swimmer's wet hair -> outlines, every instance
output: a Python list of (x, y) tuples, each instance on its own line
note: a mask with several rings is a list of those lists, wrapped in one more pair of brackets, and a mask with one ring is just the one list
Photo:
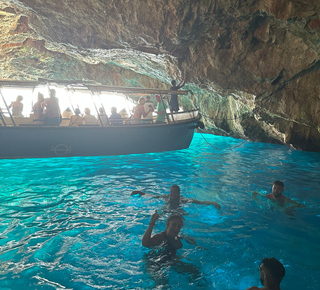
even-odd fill
[(265, 268), (266, 267), (273, 277), (279, 284), (285, 275), (285, 269), (283, 265), (283, 264), (273, 257), (271, 258), (264, 258), (262, 261), (262, 262)]
[(284, 187), (284, 183), (282, 181), (276, 180), (272, 183), (275, 185), (277, 185), (281, 187)]
[(166, 223), (168, 223), (172, 220), (177, 218), (181, 220), (183, 226), (184, 220), (184, 219), (182, 215), (177, 213), (172, 213), (174, 214), (171, 214), (168, 218)]

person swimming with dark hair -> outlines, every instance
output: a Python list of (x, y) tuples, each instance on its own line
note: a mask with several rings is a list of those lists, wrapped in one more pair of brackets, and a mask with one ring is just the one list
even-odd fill
[(263, 196), (270, 200), (271, 202), (279, 208), (283, 208), (288, 215), (293, 215), (293, 211), (297, 208), (303, 208), (307, 207), (303, 204), (298, 203), (298, 202), (287, 197), (283, 195), (284, 189), (284, 184), (282, 181), (276, 180), (273, 183), (272, 189), (272, 193), (266, 194), (266, 195), (256, 192), (252, 192), (252, 196), (256, 201), (257, 199), (257, 195)]
[[(164, 267), (168, 266), (173, 267), (178, 274), (182, 272), (189, 275), (192, 281), (196, 281), (200, 283), (205, 279), (197, 267), (191, 263), (184, 262), (180, 257), (176, 255), (177, 250), (181, 249), (183, 246), (181, 239), (185, 239), (189, 243), (197, 246), (195, 240), (189, 237), (179, 235), (181, 229), (184, 223), (184, 219), (181, 214), (174, 213), (169, 216), (166, 222), (166, 227), (164, 231), (155, 234), (151, 236), (153, 228), (159, 217), (157, 209), (152, 216), (148, 227), (142, 239), (142, 245), (148, 248), (152, 248), (152, 251), (146, 253), (145, 258), (147, 270), (157, 285), (163, 285), (162, 282), (166, 284), (168, 283), (166, 275), (162, 270)], [(201, 248), (206, 250), (205, 248)]]
[(166, 223), (166, 229), (162, 232), (151, 236), (152, 231), (156, 221), (159, 217), (156, 209), (155, 212), (152, 216), (148, 227), (143, 237), (142, 241), (142, 245), (149, 248), (160, 245), (164, 246), (164, 254), (169, 255), (175, 254), (178, 249), (182, 248), (182, 243), (179, 236), (180, 231), (183, 225), (183, 217), (179, 214), (174, 213), (169, 216)]
[(147, 195), (151, 196), (155, 198), (162, 198), (168, 201), (168, 204), (171, 209), (175, 209), (179, 207), (181, 203), (193, 203), (198, 204), (213, 205), (218, 209), (222, 208), (221, 207), (217, 202), (211, 201), (201, 201), (189, 198), (185, 198), (180, 195), (180, 187), (177, 185), (172, 185), (170, 189), (170, 194), (159, 195), (147, 194), (141, 191), (136, 191), (136, 190), (131, 193), (131, 195), (137, 195), (141, 196), (143, 195)]
[(282, 280), (285, 275), (285, 269), (283, 265), (283, 264), (273, 257), (271, 258), (264, 258), (261, 265), (259, 265), (260, 276), (261, 284), (265, 287), (261, 288), (254, 286), (247, 289), (248, 290), (280, 290), (280, 284)]

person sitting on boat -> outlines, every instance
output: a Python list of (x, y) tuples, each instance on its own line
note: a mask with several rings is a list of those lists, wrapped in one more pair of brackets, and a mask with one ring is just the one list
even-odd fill
[(77, 127), (78, 125), (83, 123), (83, 119), (81, 115), (81, 112), (79, 108), (76, 108), (74, 111), (75, 115), (72, 115), (70, 121), (69, 126), (72, 126)]
[(22, 104), (23, 97), (20, 95), (18, 95), (16, 99), (17, 100), (13, 102), (9, 105), (9, 109), (12, 108), (12, 117), (17, 118), (23, 118), (24, 116), (22, 115), (23, 107), (23, 102)]
[(73, 114), (72, 113), (71, 109), (68, 107), (64, 112), (63, 110), (62, 117), (63, 118), (69, 118), (70, 119)]
[(142, 121), (146, 123), (152, 123), (153, 121), (153, 117), (152, 112), (153, 112), (155, 108), (154, 104), (153, 103), (150, 99), (150, 98), (149, 94), (145, 99), (146, 99), (144, 106), (145, 111), (148, 111), (151, 106), (153, 110), (153, 111), (148, 113), (149, 114), (145, 117), (142, 117)]
[(85, 125), (92, 124), (90, 125), (94, 124), (97, 124), (97, 120), (95, 116), (91, 115), (90, 110), (89, 108), (85, 108), (84, 113), (86, 114), (83, 117), (83, 124), (87, 124)]
[[(179, 110), (178, 95), (176, 94), (171, 94), (169, 102), (170, 111), (173, 112), (178, 112)], [(177, 85), (175, 80), (173, 80), (171, 81), (172, 87), (170, 87), (170, 90), (177, 91), (185, 85), (185, 81), (182, 81)]]
[(105, 109), (102, 107), (100, 107), (99, 110), (99, 121), (102, 122), (103, 127), (107, 126), (109, 125), (108, 118), (106, 114)]
[(159, 95), (155, 95), (155, 98), (157, 102), (156, 112), (157, 114), (156, 123), (164, 123), (166, 119), (166, 110), (167, 106), (162, 100), (161, 96)]
[(138, 105), (135, 108), (134, 114), (132, 118), (133, 118), (135, 124), (140, 123), (141, 123), (141, 118), (142, 116), (145, 117), (151, 112), (154, 110), (150, 106), (148, 111), (145, 111), (144, 106), (145, 102), (145, 98), (144, 97), (140, 97), (138, 101)]
[(109, 118), (110, 123), (113, 125), (121, 125), (123, 124), (122, 117), (118, 112), (117, 114), (117, 109), (116, 107), (112, 107), (111, 110), (111, 114)]
[[(214, 205), (216, 209), (220, 209), (221, 207), (217, 202), (211, 201), (200, 201), (193, 199), (189, 198), (185, 198), (180, 195), (180, 187), (177, 185), (172, 185), (170, 189), (170, 194), (158, 195), (147, 194), (148, 195), (153, 197), (156, 198), (163, 198), (168, 201), (170, 207), (173, 208), (177, 208), (179, 207), (181, 203), (192, 203), (199, 204)], [(133, 195), (140, 195), (138, 196), (146, 195), (146, 193), (145, 193), (141, 191), (134, 191), (130, 194)]]
[(50, 97), (45, 99), (43, 103), (42, 102), (42, 106), (44, 109), (44, 124), (48, 126), (59, 126), (59, 125), (61, 121), (61, 115), (58, 98), (56, 96), (56, 92), (54, 89), (50, 89), (49, 93)]
[(33, 122), (34, 124), (43, 125), (44, 123), (43, 118), (44, 120), (44, 116), (42, 104), (44, 101), (44, 97), (42, 93), (38, 92), (38, 101), (34, 104), (33, 109), (34, 117)]
[(164, 250), (167, 255), (174, 255), (178, 249), (182, 248), (182, 243), (179, 236), (180, 231), (183, 225), (183, 216), (176, 214), (171, 214), (167, 220), (166, 225), (166, 229), (162, 232), (151, 236), (154, 225), (159, 216), (156, 209), (155, 212), (152, 216), (148, 227), (143, 237), (142, 241), (142, 245), (149, 248), (160, 245), (164, 246)]

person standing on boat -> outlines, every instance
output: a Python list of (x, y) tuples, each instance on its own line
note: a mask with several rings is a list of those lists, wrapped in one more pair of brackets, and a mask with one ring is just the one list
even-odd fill
[(141, 123), (141, 118), (142, 116), (145, 117), (151, 112), (153, 111), (153, 109), (149, 107), (149, 110), (147, 111), (145, 111), (144, 106), (145, 102), (145, 98), (144, 97), (140, 97), (138, 103), (138, 104), (135, 108), (134, 114), (132, 118), (134, 119), (134, 123), (136, 124)]
[(54, 89), (50, 89), (49, 93), (50, 97), (45, 99), (43, 103), (42, 102), (42, 106), (44, 109), (44, 125), (51, 126), (59, 126), (59, 125), (61, 121), (61, 115), (58, 98), (56, 96), (56, 92)]
[(69, 127), (70, 126), (72, 126), (77, 127), (78, 125), (83, 123), (83, 119), (81, 115), (80, 109), (78, 108), (77, 107), (74, 111), (75, 113), (76, 114), (71, 116)]
[(38, 92), (38, 101), (34, 104), (33, 109), (34, 117), (33, 122), (34, 124), (43, 125), (44, 123), (44, 117), (42, 104), (44, 101), (44, 97), (42, 93)]
[(84, 112), (85, 114), (83, 118), (83, 124), (97, 124), (97, 120), (95, 116), (91, 115), (90, 109), (89, 108), (85, 108)]
[(121, 125), (123, 124), (122, 117), (118, 112), (117, 114), (117, 109), (116, 107), (112, 107), (111, 110), (111, 114), (109, 118), (110, 123), (113, 125)]
[(273, 257), (271, 258), (264, 258), (261, 265), (259, 265), (260, 277), (261, 283), (264, 287), (260, 288), (255, 286), (249, 288), (246, 290), (280, 290), (280, 284), (282, 280), (285, 275), (285, 269), (283, 265), (283, 264)]
[(23, 102), (22, 104), (23, 97), (20, 95), (18, 95), (16, 99), (17, 100), (13, 102), (9, 105), (9, 109), (12, 108), (12, 117), (17, 118), (23, 118), (24, 116), (22, 115), (23, 107)]
[(154, 122), (153, 121), (153, 117), (152, 112), (154, 111), (155, 107), (153, 103), (150, 99), (150, 96), (146, 96), (146, 100), (144, 106), (145, 111), (148, 111), (150, 107), (151, 107), (153, 111), (148, 113), (148, 115), (147, 116), (142, 118), (143, 122), (150, 123)]
[[(171, 94), (169, 103), (170, 111), (173, 112), (178, 112), (179, 110), (178, 95), (176, 94)], [(185, 85), (185, 81), (182, 81), (177, 85), (175, 80), (173, 80), (171, 81), (172, 87), (170, 87), (170, 90), (177, 91)]]
[(159, 95), (155, 95), (155, 98), (157, 102), (156, 112), (157, 114), (156, 123), (164, 123), (166, 119), (166, 110), (167, 106), (166, 105), (162, 100), (161, 96)]

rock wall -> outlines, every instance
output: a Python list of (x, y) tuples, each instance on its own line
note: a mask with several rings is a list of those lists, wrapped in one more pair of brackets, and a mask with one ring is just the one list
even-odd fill
[(291, 1), (287, 0), (156, 0), (54, 0), (0, 1), (0, 42), (1, 50), (0, 77), (14, 79), (36, 79), (40, 77), (59, 79), (83, 79), (108, 84), (168, 88), (171, 79), (186, 79), (188, 88), (194, 91), (208, 130), (216, 133), (266, 142), (285, 143), (304, 150), (320, 151), (320, 101), (318, 80), (320, 76), (319, 48), (320, 42), (320, 4), (318, 0)]

